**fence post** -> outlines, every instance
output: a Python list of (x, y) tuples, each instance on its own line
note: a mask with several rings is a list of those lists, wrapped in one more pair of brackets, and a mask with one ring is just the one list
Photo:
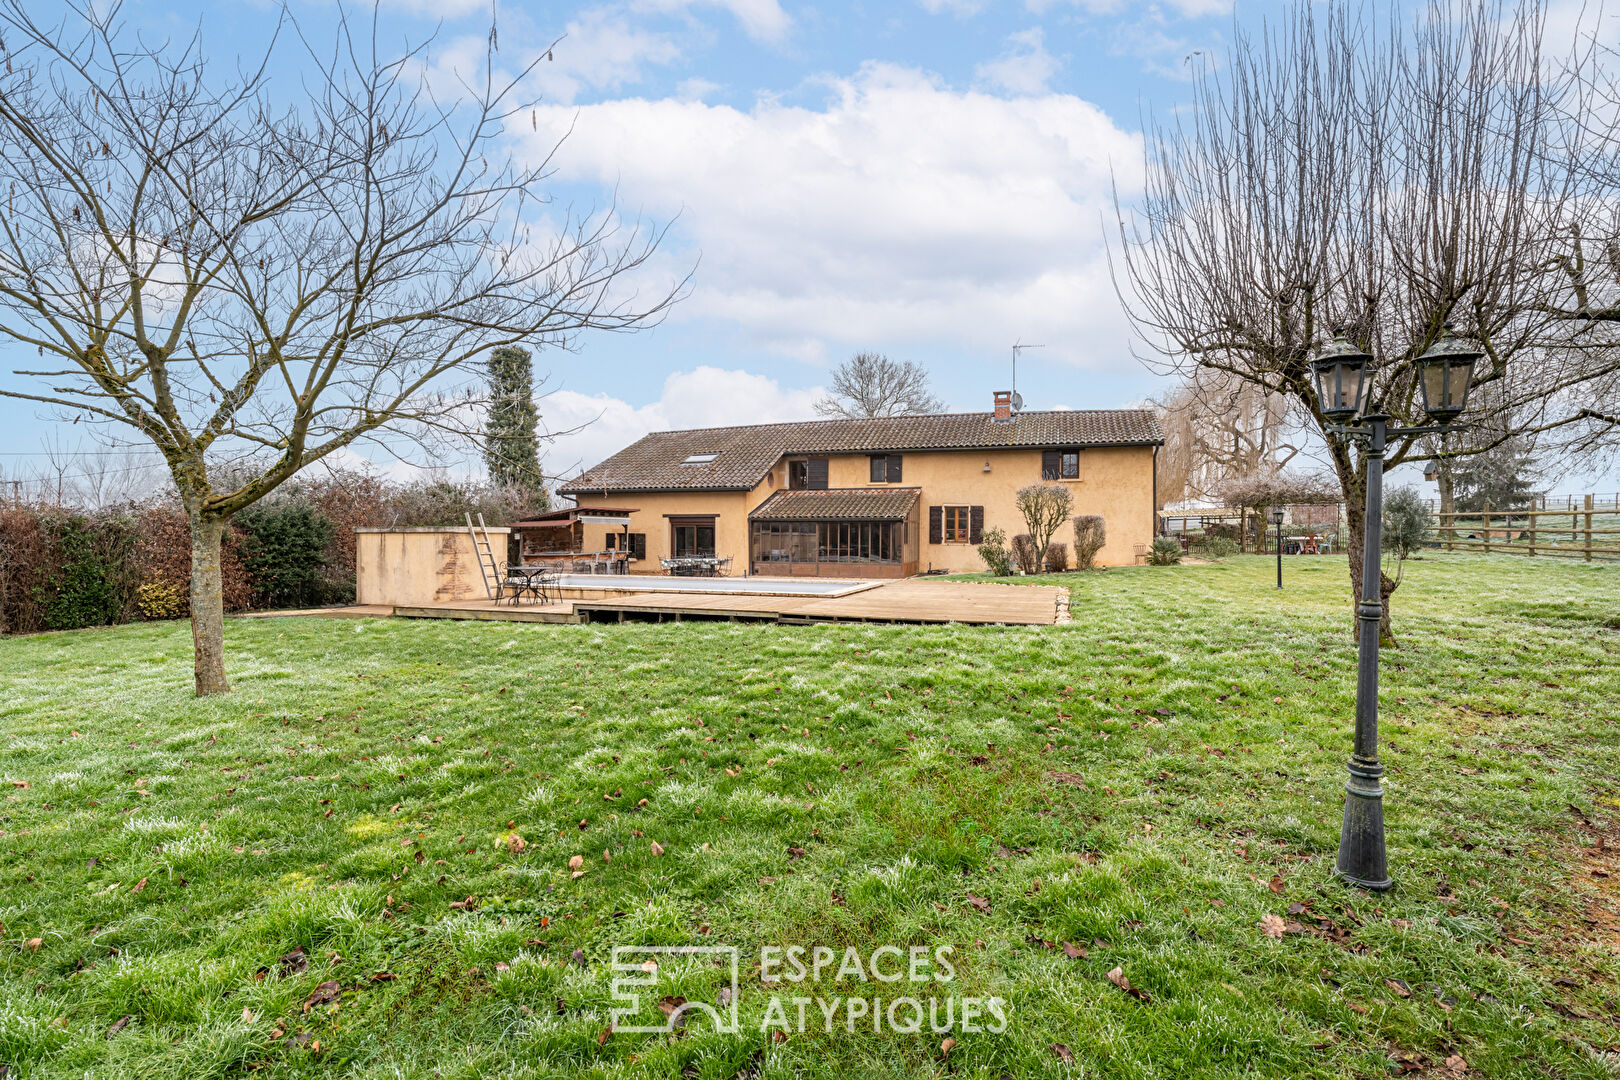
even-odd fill
[(1482, 506), (1482, 512), (1484, 548), (1483, 549), (1485, 553), (1490, 553), (1491, 547), (1490, 520), (1490, 508), (1488, 502)]
[(1593, 494), (1587, 494), (1584, 499), (1585, 516), (1584, 521), (1585, 532), (1584, 541), (1584, 560), (1588, 562), (1592, 561), (1593, 499)]
[(1537, 515), (1535, 511), (1531, 510), (1528, 515), (1528, 556), (1534, 557), (1536, 553), (1536, 537)]

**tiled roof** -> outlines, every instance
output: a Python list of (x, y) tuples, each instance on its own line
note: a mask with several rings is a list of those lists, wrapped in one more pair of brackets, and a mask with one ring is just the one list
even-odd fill
[[(858, 420), (810, 421), (652, 433), (563, 485), (561, 494), (698, 490), (752, 490), (783, 455), (907, 451), (1153, 445), (1163, 442), (1158, 425), (1150, 410), (1018, 412), (1011, 420), (997, 421), (992, 413), (939, 414)], [(716, 454), (712, 463), (682, 464), (690, 456)]]
[(906, 519), (919, 500), (920, 488), (889, 488), (847, 489), (781, 490), (772, 495), (750, 515), (752, 520), (771, 521), (896, 521)]

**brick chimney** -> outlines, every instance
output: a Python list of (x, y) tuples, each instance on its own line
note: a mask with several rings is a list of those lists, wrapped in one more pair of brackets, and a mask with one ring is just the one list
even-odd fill
[(1012, 391), (994, 391), (994, 420), (1006, 421), (1012, 419)]

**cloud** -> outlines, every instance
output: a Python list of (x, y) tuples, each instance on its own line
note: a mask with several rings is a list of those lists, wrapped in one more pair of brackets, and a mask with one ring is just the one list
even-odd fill
[[(603, 7), (583, 10), (558, 33), (554, 26), (540, 26), (522, 12), (501, 14), (498, 49), (493, 56), (497, 83), (511, 79), (517, 71), (544, 55), (528, 77), (527, 88), (547, 101), (566, 105), (591, 91), (612, 91), (641, 82), (650, 67), (675, 63), (683, 55), (674, 37), (633, 24), (624, 14)], [(488, 25), (482, 30), (445, 39), (432, 49), (424, 73), (435, 93), (444, 101), (467, 97), (467, 84), (480, 88), (486, 64), (490, 62)]]
[(1042, 14), (1061, 6), (1077, 7), (1092, 15), (1111, 15), (1133, 10), (1156, 16), (1166, 7), (1182, 18), (1196, 18), (1230, 13), (1233, 6), (1232, 0), (1165, 0), (1161, 3), (1142, 4), (1135, 0), (1026, 0), (1026, 8), (1036, 14)]
[(1027, 95), (1046, 93), (1049, 89), (1049, 82), (1062, 66), (1058, 59), (1044, 49), (1043, 28), (1035, 27), (1008, 36), (1006, 49), (994, 60), (978, 65), (975, 71), (976, 81), (1014, 94)]
[(980, 91), (958, 91), (917, 70), (870, 63), (852, 78), (828, 80), (829, 96), (819, 107), (796, 107), (762, 99), (747, 111), (693, 100), (620, 100), (570, 109), (542, 109), (532, 148), (542, 153), (570, 123), (575, 128), (556, 161), (562, 180), (617, 185), (620, 203), (678, 219), (669, 257), (673, 263), (702, 253), (691, 298), (675, 309), (675, 320), (721, 319), (779, 354), (803, 357), (861, 347), (943, 343), (1001, 354), (1020, 333), (1048, 343), (1049, 354), (1079, 363), (1119, 362), (1126, 333), (1103, 257), (1102, 225), (1111, 216), (1110, 183), (1115, 168), (1127, 199), (1139, 181), (1140, 138), (1118, 128), (1101, 109), (1072, 95), (1048, 94), (1007, 98)]
[(693, 370), (671, 373), (665, 380), (659, 398), (639, 408), (611, 395), (560, 390), (543, 397), (538, 403), (547, 432), (565, 432), (584, 425), (583, 429), (554, 438), (544, 453), (546, 473), (567, 477), (595, 464), (652, 431), (728, 425), (740, 422), (761, 423), (814, 417), (813, 401), (823, 393), (820, 389), (785, 389), (772, 377), (743, 370), (728, 370), (704, 365)]
[(792, 20), (776, 0), (635, 0), (634, 6), (637, 10), (667, 13), (686, 12), (695, 7), (719, 7), (734, 17), (750, 37), (758, 41), (774, 43), (784, 40), (792, 27)]

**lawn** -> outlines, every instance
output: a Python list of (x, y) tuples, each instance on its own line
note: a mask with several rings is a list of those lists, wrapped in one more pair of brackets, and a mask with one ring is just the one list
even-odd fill
[[(1393, 893), (1364, 895), (1332, 880), (1354, 689), (1345, 560), (1290, 558), (1281, 594), (1269, 558), (1069, 576), (1074, 624), (1058, 628), (811, 626), (703, 623), (570, 626), (398, 620), (240, 619), (227, 625), (231, 696), (193, 700), (187, 626), (162, 623), (0, 641), (0, 1074), (16, 1077), (867, 1077), (951, 1075), (959, 1077), (1613, 1077), (1616, 1068), (1620, 855), (1620, 568), (1499, 556), (1432, 555), (1410, 564), (1395, 603), (1400, 650), (1384, 654), (1383, 708)], [(610, 1030), (614, 945), (726, 945), (740, 949), (739, 1031), (722, 1034), (701, 1016), (672, 1036)], [(880, 947), (949, 949), (950, 979), (921, 986), (855, 978), (846, 949), (866, 968)], [(667, 957), (645, 1000), (716, 1002), (728, 972), (705, 957)], [(959, 1009), (950, 1032), (874, 1030), (866, 1009), (907, 994)], [(822, 946), (847, 970), (802, 982), (763, 982), (760, 947)], [(1001, 1016), (962, 1027), (963, 1005), (993, 998)], [(760, 1029), (784, 1000), (790, 1032)], [(801, 1032), (792, 997), (815, 997)]]

